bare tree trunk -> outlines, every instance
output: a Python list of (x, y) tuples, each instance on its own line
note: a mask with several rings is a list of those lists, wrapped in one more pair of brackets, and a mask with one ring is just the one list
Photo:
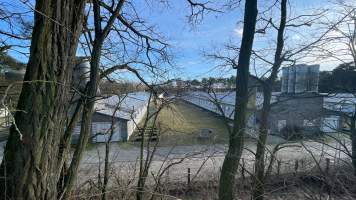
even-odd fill
[(271, 94), (272, 92), (270, 87), (269, 86), (265, 86), (263, 90), (264, 96), (263, 106), (260, 118), (260, 121), (259, 134), (256, 153), (255, 158), (255, 172), (253, 194), (253, 199), (263, 200), (264, 191), (265, 175), (265, 154), (266, 142), (268, 134), (268, 118), (271, 105), (270, 106)]
[(63, 194), (65, 186), (65, 177), (67, 173), (68, 169), (68, 162), (67, 158), (69, 154), (70, 149), (72, 140), (72, 136), (80, 116), (82, 108), (81, 99), (79, 99), (79, 101), (76, 106), (75, 110), (69, 121), (69, 122), (66, 127), (66, 129), (63, 136), (61, 140), (59, 152), (58, 157), (58, 162), (60, 174), (59, 175), (59, 180), (57, 186), (58, 191), (57, 191), (59, 198), (61, 194)]
[(356, 111), (355, 111), (353, 116), (351, 117), (350, 130), (352, 146), (351, 149), (352, 147), (352, 164), (354, 169), (354, 173), (356, 176)]
[(1, 199), (57, 199), (57, 183), (59, 178), (58, 163), (58, 157), (60, 140), (64, 131), (64, 122), (68, 108), (68, 99), (71, 77), (79, 36), (81, 32), (85, 0), (65, 0), (59, 1), (55, 0), (36, 0), (34, 26), (32, 37), (29, 60), (20, 97), (15, 115), (15, 124), (10, 129), (10, 135), (5, 148), (3, 161), (0, 168), (0, 177), (6, 177), (0, 179)]
[(104, 170), (104, 177), (102, 189), (102, 195), (101, 199), (104, 200), (108, 199), (107, 198), (107, 187), (109, 180), (110, 161), (110, 149), (113, 133), (114, 135), (115, 125), (115, 115), (116, 111), (115, 111), (112, 118), (112, 123), (110, 129), (109, 137), (105, 144), (105, 151)]
[(108, 198), (107, 193), (107, 186), (109, 181), (110, 161), (110, 150), (111, 146), (112, 138), (115, 133), (115, 126), (118, 121), (116, 119), (116, 114), (117, 112), (120, 108), (122, 102), (126, 97), (126, 96), (121, 100), (120, 100), (114, 111), (112, 116), (110, 130), (108, 139), (105, 144), (105, 152), (104, 171), (104, 177), (102, 188), (102, 194), (101, 198), (102, 200), (106, 200)]
[[(141, 135), (140, 148), (140, 158), (139, 156), (140, 164), (139, 176), (137, 184), (136, 200), (141, 200), (143, 199), (144, 191), (145, 174), (144, 171), (144, 143), (145, 139), (144, 135), (145, 133), (145, 129), (146, 127), (145, 127), (140, 130), (139, 131)], [(146, 119), (144, 127), (147, 123), (147, 121)]]
[(257, 0), (245, 0), (245, 6), (244, 23), (242, 40), (238, 62), (237, 68), (236, 85), (236, 89), (235, 108), (233, 129), (230, 135), (229, 144), (229, 148), (224, 160), (221, 173), (219, 187), (219, 200), (230, 200), (234, 198), (234, 194), (236, 174), (243, 149), (246, 123), (246, 119), (248, 99), (248, 88), (249, 68), (250, 60), (254, 37), (257, 14)]
[(114, 135), (114, 131), (113, 126), (110, 131), (111, 131), (109, 138), (105, 145), (105, 153), (104, 170), (104, 177), (102, 189), (102, 200), (106, 200), (107, 198), (107, 187), (109, 180), (110, 161), (110, 149), (112, 137), (113, 133)]
[(90, 80), (86, 88), (86, 93), (85, 91), (86, 96), (83, 101), (83, 109), (80, 134), (79, 140), (76, 146), (71, 163), (65, 178), (64, 185), (63, 193), (62, 195), (65, 199), (69, 197), (70, 192), (74, 184), (81, 159), (89, 138), (90, 136), (91, 130), (92, 116), (95, 102), (95, 98), (99, 81), (99, 65), (101, 53), (102, 43), (101, 39), (95, 41), (95, 42), (91, 58), (91, 63)]
[(94, 27), (95, 31), (95, 38), (93, 44), (91, 55), (90, 66), (90, 80), (87, 84), (85, 90), (85, 97), (82, 98), (83, 107), (82, 116), (80, 135), (71, 163), (65, 178), (63, 193), (60, 195), (65, 198), (65, 199), (69, 197), (72, 188), (76, 179), (77, 173), (81, 159), (91, 133), (92, 116), (94, 108), (98, 86), (100, 81), (99, 68), (103, 44), (110, 31), (124, 4), (125, 0), (118, 1), (112, 14), (111, 14), (104, 27), (102, 27), (103, 23), (103, 18), (101, 14), (101, 1), (97, 0), (93, 0)]
[[(148, 101), (148, 105), (146, 113), (146, 118), (143, 125), (141, 129), (141, 133), (140, 154), (140, 165), (139, 176), (137, 184), (136, 200), (140, 200), (144, 199), (144, 189), (146, 181), (148, 176), (149, 170), (150, 167), (158, 144), (158, 139), (156, 142), (152, 151), (152, 153), (150, 149), (150, 143), (151, 137), (153, 133), (159, 113), (162, 108), (160, 105), (154, 113), (149, 113), (151, 104), (150, 106), (152, 95), (152, 93), (151, 93)], [(147, 144), (146, 153), (146, 158), (144, 155), (145, 133), (147, 129), (148, 125), (148, 124), (152, 119), (152, 128), (150, 131), (149, 138), (147, 138), (147, 141), (146, 146)]]
[(255, 158), (255, 172), (253, 192), (253, 199), (259, 200), (263, 200), (264, 196), (264, 186), (266, 177), (265, 176), (265, 152), (266, 144), (268, 133), (268, 119), (271, 107), (272, 89), (275, 83), (279, 69), (283, 61), (282, 52), (284, 45), (284, 33), (286, 25), (287, 9), (287, 0), (281, 0), (281, 14), (280, 25), (278, 29), (277, 40), (277, 46), (274, 58), (274, 62), (272, 68), (271, 74), (267, 80), (263, 82), (263, 97), (264, 95), (263, 105), (261, 113), (260, 120), (259, 134), (256, 153)]

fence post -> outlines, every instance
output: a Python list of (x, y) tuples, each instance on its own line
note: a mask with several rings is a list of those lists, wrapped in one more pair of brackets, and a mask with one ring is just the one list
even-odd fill
[(187, 179), (188, 183), (188, 186), (190, 186), (191, 176), (191, 172), (189, 167), (188, 170), (188, 175)]
[(298, 170), (299, 165), (298, 160), (295, 160), (295, 168), (294, 166), (295, 174), (296, 174)]
[(241, 172), (243, 180), (245, 180), (245, 162), (243, 157), (242, 160), (242, 167)]
[(330, 158), (326, 158), (326, 170), (325, 168), (326, 174), (329, 174), (330, 164)]
[(168, 184), (170, 180), (169, 173), (169, 169), (167, 169), (166, 174), (166, 181)]
[(279, 176), (280, 175), (281, 161), (279, 160), (277, 160), (277, 175)]

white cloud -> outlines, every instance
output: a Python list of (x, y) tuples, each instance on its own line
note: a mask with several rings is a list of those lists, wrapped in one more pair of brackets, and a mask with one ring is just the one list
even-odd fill
[(243, 32), (243, 28), (241, 27), (235, 27), (234, 30), (234, 34), (239, 37), (242, 37)]

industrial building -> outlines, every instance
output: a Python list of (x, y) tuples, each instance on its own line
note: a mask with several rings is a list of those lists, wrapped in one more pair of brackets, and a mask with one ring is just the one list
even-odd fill
[[(208, 110), (217, 114), (222, 115), (222, 111), (223, 112), (225, 117), (231, 119), (233, 119), (234, 115), (235, 97), (235, 92), (223, 92), (215, 93), (215, 95), (200, 91), (193, 91), (195, 92), (190, 92), (185, 94), (182, 98), (186, 101), (202, 108)], [(219, 108), (220, 106), (221, 110)]]
[(284, 128), (289, 127), (297, 128), (307, 134), (322, 133), (333, 133), (348, 128), (346, 124), (348, 115), (349, 117), (355, 110), (356, 98), (353, 94), (343, 93), (334, 94), (312, 93), (300, 93), (302, 94), (292, 96), (280, 94), (274, 98), (276, 99), (272, 106), (270, 113), (269, 121), (271, 132), (276, 133), (282, 132)]
[(347, 93), (336, 93), (334, 94), (321, 94), (324, 95), (324, 98), (323, 104), (324, 114), (322, 130), (324, 132), (335, 132), (335, 130), (349, 130), (349, 119), (355, 114), (356, 104), (356, 98), (355, 94)]
[(275, 97), (275, 102), (272, 104), (269, 117), (269, 126), (272, 133), (279, 133), (284, 131), (284, 129), (295, 130), (299, 130), (305, 133), (310, 134), (318, 133), (322, 125), (323, 109), (323, 97), (316, 93), (301, 93), (297, 95), (295, 94), (292, 95), (290, 94), (287, 95), (283, 93)]
[[(99, 88), (97, 94), (97, 98), (94, 106), (94, 110), (92, 118), (91, 131), (91, 142), (95, 143), (98, 142), (107, 142), (112, 129), (113, 131), (111, 141), (127, 141), (133, 133), (138, 123), (144, 118), (149, 102), (150, 93), (146, 92), (135, 92), (126, 94), (106, 96), (107, 95), (101, 95)], [(89, 80), (90, 70), (90, 66), (89, 59), (85, 57), (78, 57), (76, 67), (75, 65), (72, 80), (73, 87), (75, 87), (77, 91), (73, 91), (72, 100), (71, 98), (72, 104), (69, 115), (71, 116), (76, 106), (76, 102), (80, 97), (77, 92), (83, 90)], [(79, 122), (75, 128), (73, 136), (73, 143), (76, 143), (79, 137), (81, 127)]]
[[(107, 142), (110, 134), (112, 129), (113, 131), (111, 141), (127, 141), (133, 133), (136, 128), (138, 123), (144, 118), (148, 107), (149, 99), (150, 94), (146, 92), (136, 92), (118, 96), (112, 96), (104, 98), (97, 100), (95, 104), (91, 127), (91, 142), (94, 143), (101, 142)], [(73, 138), (74, 143), (79, 137), (81, 127), (79, 122), (74, 131)]]
[[(345, 116), (355, 112), (356, 98), (353, 94), (324, 94), (318, 92), (319, 72), (320, 65), (309, 65), (301, 64), (282, 68), (282, 81), (281, 92), (272, 92), (271, 107), (269, 121), (270, 133), (279, 134), (286, 130), (297, 130), (306, 134), (332, 133), (347, 128)], [(209, 93), (201, 91), (187, 91), (182, 98), (186, 101), (204, 109), (232, 120), (234, 119), (235, 105), (235, 92), (229, 91), (223, 92)], [(258, 128), (259, 122), (259, 117), (263, 101), (263, 95), (260, 91), (250, 96), (255, 100), (249, 102), (249, 111), (251, 114), (248, 120), (248, 127)]]
[[(191, 91), (185, 93), (182, 97), (182, 99), (189, 103), (193, 104), (201, 108), (209, 111), (216, 114), (224, 117), (230, 120), (234, 120), (235, 106), (235, 101), (236, 91), (231, 91), (221, 92), (209, 93), (201, 91)], [(248, 106), (249, 115), (248, 120), (248, 127), (254, 127), (256, 122), (255, 117), (255, 90), (252, 89), (250, 99)]]
[[(272, 105), (269, 120), (270, 128), (272, 133), (280, 133), (287, 128), (292, 129), (299, 130), (306, 134), (325, 133), (330, 133), (337, 132), (345, 127), (345, 119), (344, 117), (347, 112), (353, 112), (355, 108), (356, 98), (351, 94), (324, 94), (318, 92), (319, 72), (319, 65), (307, 65), (303, 64), (282, 68), (282, 84), (280, 93), (274, 93), (272, 100)], [(263, 96), (261, 95), (256, 95), (262, 97), (262, 99), (255, 101), (258, 102), (263, 102)], [(258, 108), (262, 106), (257, 106)]]

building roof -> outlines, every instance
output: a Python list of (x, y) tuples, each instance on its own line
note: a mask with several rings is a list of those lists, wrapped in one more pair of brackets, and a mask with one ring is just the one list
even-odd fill
[[(222, 104), (227, 104), (225, 105), (233, 106), (235, 105), (236, 93), (235, 91), (229, 91), (221, 92), (209, 93), (202, 91), (193, 91), (195, 92), (190, 92), (186, 93), (186, 96), (190, 97), (189, 96), (197, 98), (205, 99), (211, 101), (211, 102), (218, 101)], [(259, 96), (258, 98), (256, 93), (256, 105), (253, 105), (253, 107), (258, 106), (258, 101), (261, 102), (263, 101), (263, 96)]]
[(327, 94), (324, 98), (324, 103), (323, 107), (326, 109), (347, 113), (352, 113), (355, 111), (356, 101), (356, 95), (351, 93), (337, 93), (333, 94)]
[[(130, 93), (123, 95), (115, 95), (104, 98), (97, 101), (94, 108), (95, 112), (106, 115), (111, 116), (115, 113), (115, 117), (127, 120), (131, 120), (133, 115), (138, 111), (146, 106), (148, 102), (150, 97), (150, 93), (146, 92), (133, 92), (135, 93)], [(114, 111), (117, 110), (116, 112)]]
[(200, 91), (196, 91), (194, 92), (190, 92), (185, 95), (190, 96), (198, 98), (206, 99), (210, 101), (214, 101), (217, 100), (221, 102), (221, 103), (233, 105), (235, 104), (235, 93), (234, 91), (228, 92), (215, 92), (215, 94), (211, 93), (204, 92)]

